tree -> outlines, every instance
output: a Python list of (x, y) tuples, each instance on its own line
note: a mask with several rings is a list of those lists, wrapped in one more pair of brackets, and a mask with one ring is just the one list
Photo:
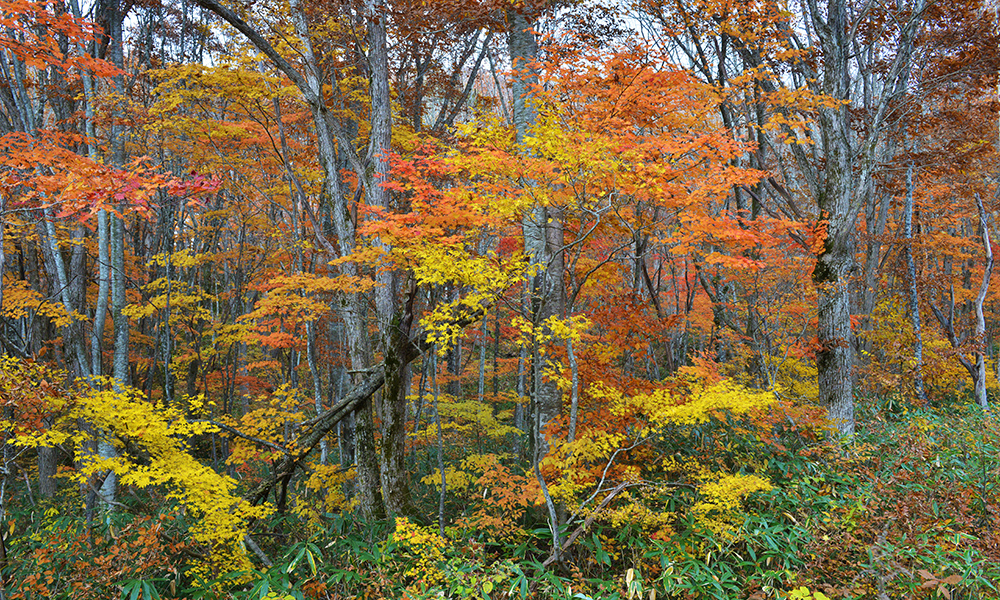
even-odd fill
[[(337, 113), (331, 107), (320, 82), (325, 81), (323, 70), (331, 59), (316, 54), (308, 8), (297, 1), (290, 5), (292, 23), (303, 51), (304, 65), (299, 70), (276, 51), (272, 44), (235, 12), (213, 0), (199, 3), (229, 22), (273, 62), (276, 67), (298, 87), (313, 115), (319, 158), (325, 173), (319, 213), (329, 204), (339, 249), (337, 253), (311, 215), (313, 232), (330, 254), (327, 260), (338, 257), (347, 259), (339, 263), (344, 275), (353, 276), (359, 273), (351, 258), (359, 244), (350, 214), (349, 197), (340, 180), (340, 166), (344, 159), (355, 172), (358, 198), (363, 193), (368, 205), (385, 208), (391, 203), (385, 185), (388, 172), (388, 155), (392, 142), (388, 54), (385, 31), (390, 13), (382, 2), (368, 2), (356, 15), (367, 30), (367, 48), (355, 47), (359, 60), (364, 59), (368, 85), (369, 134), (367, 156), (355, 155), (354, 140)], [(391, 270), (377, 270), (376, 277), (379, 286), (373, 290), (380, 341), (377, 347), (386, 365), (387, 386), (382, 392), (379, 412), (382, 431), (379, 454), (381, 467), (376, 464), (375, 453), (369, 450), (375, 438), (369, 432), (371, 417), (363, 405), (356, 419), (360, 478), (366, 512), (374, 517), (383, 511), (376, 489), (381, 480), (381, 495), (390, 514), (408, 514), (411, 510), (403, 462), (405, 402), (408, 361), (402, 359), (410, 353), (402, 348), (409, 343), (408, 324), (413, 320), (397, 297), (404, 284)], [(341, 309), (341, 317), (347, 327), (353, 365), (356, 370), (368, 370), (373, 361), (372, 349), (367, 338), (362, 297), (354, 293)], [(352, 91), (340, 88), (334, 99), (347, 97)], [(345, 13), (344, 20), (354, 18)]]
[[(731, 51), (738, 57), (745, 72), (751, 73), (765, 95), (777, 102), (770, 118), (757, 125), (776, 132), (790, 163), (781, 161), (786, 186), (813, 200), (826, 233), (822, 247), (818, 249), (813, 277), (818, 302), (817, 356), (820, 400), (843, 436), (852, 434), (854, 426), (853, 391), (854, 348), (851, 329), (850, 280), (856, 245), (855, 228), (860, 212), (873, 201), (881, 168), (896, 155), (898, 124), (909, 83), (916, 40), (921, 32), (926, 4), (921, 0), (884, 10), (869, 10), (842, 0), (804, 3), (800, 14), (783, 13), (766, 1), (743, 9), (727, 5), (704, 12), (720, 14), (719, 23), (706, 25), (709, 30), (724, 32), (713, 63), (723, 72)], [(698, 17), (701, 8), (686, 7), (681, 11), (690, 32), (706, 26)], [(788, 69), (792, 76), (785, 80), (778, 75), (780, 69)], [(865, 52), (855, 48), (863, 39)]]

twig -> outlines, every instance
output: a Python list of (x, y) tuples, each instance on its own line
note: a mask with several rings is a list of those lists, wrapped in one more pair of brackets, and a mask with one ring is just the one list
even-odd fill
[[(130, 507), (122, 503), (108, 498), (100, 492), (98, 488), (92, 483), (88, 482), (88, 486), (93, 493), (104, 503), (110, 506), (114, 506), (123, 509), (130, 510)], [(110, 470), (105, 473), (105, 475), (102, 479), (102, 486), (104, 480), (109, 476), (112, 471)]]

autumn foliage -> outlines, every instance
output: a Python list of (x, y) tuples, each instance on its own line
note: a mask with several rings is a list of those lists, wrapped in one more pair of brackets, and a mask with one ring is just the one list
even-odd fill
[(480, 2), (102, 2), (0, 0), (0, 438), (0, 600), (139, 598), (473, 598), (988, 598), (998, 594), (996, 424), (992, 412), (1000, 370), (992, 242), (999, 210), (997, 14), (975, 3), (861, 5), (835, 0), (799, 5), (718, 0), (612, 3)]

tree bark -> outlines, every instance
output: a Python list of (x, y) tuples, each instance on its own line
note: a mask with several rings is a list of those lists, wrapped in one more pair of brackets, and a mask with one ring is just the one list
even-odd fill
[[(388, 517), (414, 514), (408, 483), (409, 475), (405, 468), (406, 389), (408, 361), (403, 361), (397, 354), (400, 343), (407, 338), (412, 320), (412, 299), (404, 314), (399, 309), (397, 298), (399, 273), (393, 270), (382, 269), (376, 274), (375, 307), (386, 370), (386, 381), (381, 396), (381, 436), (379, 442), (382, 491)], [(368, 158), (373, 166), (371, 179), (366, 188), (368, 204), (388, 210), (390, 204), (389, 190), (385, 186), (390, 177), (389, 153), (391, 149), (392, 131), (391, 96), (389, 81), (387, 34), (386, 30), (388, 14), (383, 0), (366, 0), (366, 17), (368, 28), (368, 55), (371, 116)], [(374, 243), (385, 251), (390, 249), (380, 238)]]
[(913, 43), (922, 20), (924, 0), (916, 0), (906, 20), (902, 21), (888, 70), (883, 80), (880, 97), (866, 94), (861, 100), (867, 119), (863, 136), (858, 134), (852, 122), (852, 95), (857, 67), (851, 34), (859, 24), (850, 20), (846, 0), (828, 0), (824, 11), (815, 0), (808, 0), (806, 15), (816, 34), (823, 60), (821, 73), (815, 74), (805, 62), (796, 64), (805, 80), (814, 82), (814, 91), (833, 101), (818, 108), (819, 149), (822, 153), (811, 162), (801, 148), (791, 148), (819, 207), (820, 219), (826, 223), (826, 239), (818, 255), (813, 277), (818, 296), (817, 365), (820, 403), (828, 409), (830, 419), (841, 435), (850, 436), (854, 430), (853, 374), (854, 352), (852, 337), (849, 280), (854, 264), (856, 242), (853, 233), (858, 214), (875, 190), (874, 177), (890, 149), (887, 141), (889, 113), (906, 91), (912, 57)]
[(566, 340), (566, 348), (568, 360), (571, 372), (571, 395), (569, 425), (569, 429), (567, 439), (568, 443), (573, 443), (576, 438), (578, 424), (579, 402), (579, 370), (574, 350), (572, 336)]
[[(530, 287), (531, 299), (531, 321), (536, 328), (540, 328), (548, 317), (562, 315), (564, 302), (563, 261), (563, 228), (559, 211), (539, 204), (524, 215), (522, 222), (525, 251), (538, 272), (532, 279)], [(517, 142), (521, 145), (529, 135), (537, 119), (531, 90), (539, 82), (535, 64), (539, 50), (534, 30), (535, 21), (522, 12), (512, 9), (508, 14), (508, 46), (513, 69), (512, 82), (513, 94), (512, 107)], [(548, 453), (549, 445), (545, 432), (549, 423), (560, 415), (562, 410), (562, 395), (557, 385), (544, 377), (544, 360), (538, 352), (532, 356), (532, 374), (536, 380), (531, 387), (533, 394), (532, 405), (537, 414), (533, 419), (534, 447), (541, 450), (541, 457)], [(533, 182), (525, 181), (523, 185), (530, 186)]]
[(438, 465), (440, 476), (440, 482), (438, 514), (439, 535), (445, 537), (444, 516), (447, 487), (446, 465), (444, 459), (444, 449), (443, 434), (439, 404), (440, 391), (437, 379), (438, 364), (437, 359), (437, 347), (432, 347), (430, 353), (432, 380), (433, 407), (435, 418), (437, 437)]
[(909, 288), (909, 310), (911, 322), (914, 332), (914, 389), (917, 400), (925, 404), (927, 400), (923, 379), (922, 368), (923, 350), (920, 313), (916, 271), (912, 248), (913, 242), (912, 222), (914, 189), (913, 174), (914, 167), (911, 161), (907, 169), (906, 182), (906, 194), (904, 210), (904, 237), (906, 241), (904, 247)]
[(979, 194), (975, 195), (982, 239), (985, 251), (986, 264), (980, 288), (975, 301), (976, 323), (975, 335), (976, 345), (975, 353), (976, 359), (976, 374), (974, 378), (975, 390), (975, 398), (979, 406), (985, 409), (990, 408), (986, 391), (986, 378), (984, 345), (985, 341), (985, 320), (983, 307), (988, 290), (994, 264), (994, 260), (986, 214), (982, 200)]
[[(114, 327), (114, 337), (112, 374), (116, 387), (124, 388), (130, 384), (129, 344), (129, 319), (123, 312), (127, 304), (126, 288), (127, 276), (125, 265), (125, 223), (121, 215), (111, 215), (109, 221), (110, 292), (111, 300), (111, 314)], [(107, 53), (109, 61), (122, 71), (113, 78), (117, 93), (125, 95), (123, 32), (124, 15), (120, 9), (119, 0), (102, 0), (99, 10), (99, 19), (104, 25), (107, 38)], [(116, 117), (117, 110), (113, 110), (110, 132), (111, 162), (119, 168), (125, 164), (125, 151), (124, 128)], [(107, 510), (114, 505), (117, 491), (117, 478), (115, 472), (109, 472), (105, 477), (100, 489), (100, 500)], [(98, 453), (101, 458), (112, 458), (117, 455), (114, 447), (109, 441), (101, 439), (98, 443)]]
[(39, 490), (41, 496), (47, 498), (53, 498), (58, 490), (56, 476), (60, 453), (59, 448), (39, 446), (37, 450), (38, 454), (37, 462), (38, 466)]

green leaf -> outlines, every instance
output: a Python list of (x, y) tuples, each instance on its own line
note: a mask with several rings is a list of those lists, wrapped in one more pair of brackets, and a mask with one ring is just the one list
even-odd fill
[(285, 571), (286, 573), (290, 573), (294, 570), (298, 563), (303, 557), (306, 551), (306, 547), (302, 547), (299, 551), (295, 557), (288, 565)]
[(155, 588), (148, 583), (144, 581), (142, 583), (143, 596), (144, 600), (158, 600), (161, 598)]
[(137, 580), (129, 580), (123, 587), (123, 597), (127, 592), (128, 596), (128, 600), (137, 600), (138, 597), (142, 590), (140, 582)]
[(317, 573), (317, 569), (316, 562), (313, 555), (312, 551), (307, 551), (306, 554), (307, 559), (310, 566), (312, 576), (315, 576)]

